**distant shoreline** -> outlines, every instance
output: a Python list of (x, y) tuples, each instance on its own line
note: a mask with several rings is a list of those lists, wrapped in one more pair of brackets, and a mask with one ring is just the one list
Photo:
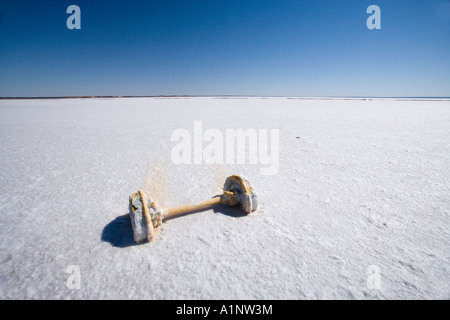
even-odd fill
[(406, 100), (419, 101), (425, 100), (442, 101), (450, 100), (450, 97), (392, 97), (350, 96), (325, 96), (321, 97), (291, 96), (269, 96), (235, 95), (151, 95), (147, 96), (62, 96), (40, 97), (0, 97), (0, 100), (42, 100), (73, 99), (111, 99), (134, 98), (205, 98), (228, 99), (235, 99), (258, 98), (264, 99), (273, 98), (299, 99), (302, 100), (361, 100), (384, 99)]

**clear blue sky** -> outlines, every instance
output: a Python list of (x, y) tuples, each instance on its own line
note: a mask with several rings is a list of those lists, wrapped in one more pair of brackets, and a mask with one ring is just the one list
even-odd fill
[[(450, 96), (450, 0), (357, 0), (237, 1), (231, 0), (89, 1), (79, 0), (42, 1), (0, 0), (0, 96), (148, 95), (232, 95), (309, 96)], [(81, 30), (70, 30), (66, 27), (67, 7), (73, 3), (81, 8)], [(366, 27), (367, 7), (374, 4), (381, 8), (381, 30), (370, 30)]]

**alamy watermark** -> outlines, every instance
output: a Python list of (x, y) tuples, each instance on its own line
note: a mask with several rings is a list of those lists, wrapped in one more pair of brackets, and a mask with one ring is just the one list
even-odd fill
[(71, 5), (67, 8), (66, 12), (67, 14), (71, 14), (67, 19), (66, 21), (66, 25), (69, 30), (76, 29), (81, 29), (81, 11), (78, 5)]
[(245, 129), (240, 128), (236, 129), (226, 129), (225, 132), (214, 128), (203, 130), (203, 125), (202, 121), (194, 121), (193, 130), (192, 132), (184, 128), (179, 128), (173, 131), (171, 135), (171, 141), (176, 143), (171, 152), (171, 159), (174, 164), (239, 164), (260, 165), (260, 173), (263, 175), (273, 175), (277, 173), (279, 168), (279, 129)]
[(381, 10), (379, 6), (375, 5), (371, 5), (367, 8), (366, 12), (367, 14), (371, 14), (371, 16), (367, 19), (366, 24), (367, 28), (371, 30), (376, 29), (381, 29)]
[[(79, 6), (75, 5), (71, 5), (67, 8), (66, 13), (71, 15), (67, 18), (66, 23), (67, 28), (71, 30), (76, 29), (81, 29), (81, 11)], [(377, 29), (381, 29), (381, 10), (379, 6), (375, 5), (371, 5), (367, 8), (366, 13), (372, 15), (367, 19), (366, 24), (367, 28), (371, 30)]]
[(73, 289), (80, 289), (81, 287), (81, 274), (79, 266), (75, 265), (69, 265), (66, 270), (66, 273), (69, 273), (70, 275), (67, 279), (66, 284), (67, 288), (72, 290)]
[(381, 288), (381, 270), (379, 266), (375, 265), (370, 265), (367, 269), (367, 280), (366, 284), (368, 289), (375, 290), (380, 290)]

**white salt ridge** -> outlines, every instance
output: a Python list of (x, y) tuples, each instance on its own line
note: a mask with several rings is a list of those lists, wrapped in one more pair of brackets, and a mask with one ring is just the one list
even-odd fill
[[(1, 100), (0, 108), (0, 298), (13, 299), (403, 299), (450, 299), (449, 165), (450, 101), (376, 99), (370, 100), (259, 98), (237, 99), (198, 98), (172, 99), (141, 98), (131, 99)], [(171, 134), (177, 127), (192, 130), (194, 120), (202, 120), (204, 128), (280, 129), (280, 163), (278, 175), (262, 176), (258, 165), (174, 165), (170, 159), (172, 147)], [(155, 242), (138, 246), (134, 243), (128, 213), (128, 196), (143, 187), (153, 192), (155, 200), (167, 207), (206, 199), (219, 193), (226, 177), (236, 172), (250, 180), (258, 195), (259, 210), (245, 217), (235, 208), (218, 207), (165, 221)], [(67, 268), (73, 264), (80, 268), (80, 289), (69, 289)], [(368, 287), (370, 266), (377, 266), (380, 271), (380, 289)]]

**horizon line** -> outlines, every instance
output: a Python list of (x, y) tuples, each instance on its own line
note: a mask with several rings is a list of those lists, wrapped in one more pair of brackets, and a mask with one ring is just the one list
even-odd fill
[(303, 99), (442, 99), (446, 100), (450, 98), (445, 96), (286, 96), (275, 96), (253, 95), (182, 95), (175, 94), (173, 95), (93, 95), (71, 96), (29, 96), (31, 97), (23, 96), (12, 96), (0, 97), (0, 100), (22, 100), (31, 99), (35, 100), (58, 99), (86, 99), (119, 98), (198, 98), (209, 98), (207, 97), (216, 98), (234, 98), (232, 97), (241, 98), (280, 98)]

